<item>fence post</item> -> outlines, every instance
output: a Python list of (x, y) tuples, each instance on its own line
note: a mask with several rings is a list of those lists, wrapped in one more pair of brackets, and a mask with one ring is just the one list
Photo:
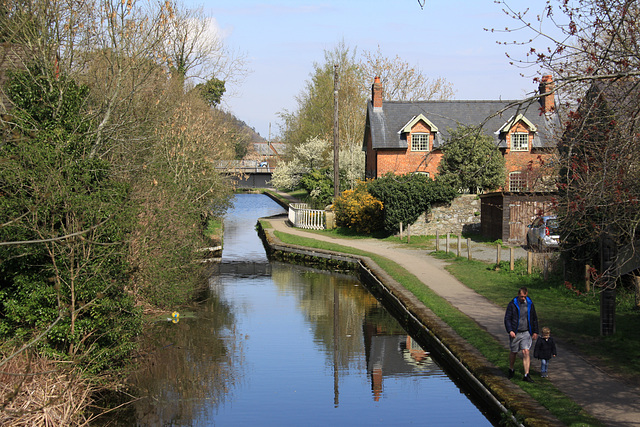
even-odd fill
[(438, 230), (436, 230), (436, 251), (439, 251), (439, 243), (440, 235)]
[(585, 267), (584, 275), (585, 281), (585, 291), (588, 292), (590, 291), (590, 284), (591, 286), (590, 277), (591, 277), (590, 272), (590, 265), (586, 264)]
[(543, 271), (543, 275), (544, 281), (547, 281), (548, 277), (549, 269), (549, 259), (547, 254), (544, 255), (543, 266), (544, 264)]
[(532, 252), (528, 251), (527, 252), (527, 272), (529, 275), (532, 274), (532, 270), (533, 256)]
[(461, 249), (461, 242), (460, 235), (457, 235), (457, 257), (460, 257)]
[(411, 231), (410, 224), (408, 224), (407, 227), (407, 241), (408, 245), (410, 243)]
[(514, 249), (515, 249), (514, 247), (510, 247), (510, 270), (513, 271), (514, 269), (514, 255), (515, 257)]
[(499, 264), (501, 261), (501, 246), (499, 242), (496, 246), (497, 250), (496, 259), (496, 264)]
[(447, 232), (446, 239), (446, 246), (445, 251), (448, 255), (449, 251), (449, 246), (450, 234), (451, 233)]
[(471, 239), (469, 238), (467, 238), (467, 245), (468, 259), (470, 260), (472, 259), (471, 244)]
[(400, 241), (404, 240), (403, 239), (403, 224), (404, 223), (400, 222)]

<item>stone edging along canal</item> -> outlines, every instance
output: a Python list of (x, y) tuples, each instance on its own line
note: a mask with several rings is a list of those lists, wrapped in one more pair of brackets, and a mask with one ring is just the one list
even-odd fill
[(496, 424), (505, 421), (511, 425), (538, 426), (563, 425), (559, 420), (516, 385), (507, 379), (502, 371), (486, 359), (481, 353), (462, 338), (450, 327), (413, 295), (368, 257), (348, 254), (281, 243), (271, 229), (264, 229), (258, 221), (258, 232), (270, 259), (292, 262), (302, 262), (334, 268), (354, 270), (359, 274), (360, 279), (376, 297), (400, 322), (417, 341), (431, 352), (454, 380), (460, 382), (484, 408), (491, 421)]

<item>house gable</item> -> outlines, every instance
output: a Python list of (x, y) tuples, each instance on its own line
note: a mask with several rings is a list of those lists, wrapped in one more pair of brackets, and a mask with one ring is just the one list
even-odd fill
[(417, 115), (419, 116), (414, 116), (407, 124), (398, 131), (398, 133), (410, 133), (415, 125), (422, 120), (428, 128), (429, 128), (431, 132), (438, 132), (438, 128), (422, 114)]

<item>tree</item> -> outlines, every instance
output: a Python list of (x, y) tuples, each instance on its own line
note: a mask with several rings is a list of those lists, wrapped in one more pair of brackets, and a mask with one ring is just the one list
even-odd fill
[(572, 246), (572, 255), (584, 261), (593, 259), (598, 250), (600, 237), (607, 229), (619, 246), (635, 242), (640, 218), (636, 214), (635, 202), (640, 195), (635, 174), (640, 167), (637, 123), (639, 116), (633, 100), (637, 93), (640, 73), (639, 7), (636, 2), (628, 0), (581, 0), (574, 2), (548, 2), (540, 13), (528, 11), (518, 12), (511, 8), (508, 1), (502, 2), (504, 12), (518, 23), (520, 30), (532, 32), (532, 36), (517, 44), (531, 45), (525, 57), (509, 55), (513, 63), (523, 67), (535, 67), (554, 76), (555, 90), (561, 100), (560, 111), (564, 116), (565, 128), (559, 135), (560, 196), (557, 201), (562, 227)]
[(195, 89), (204, 100), (212, 107), (219, 105), (222, 97), (225, 91), (225, 82), (214, 78), (210, 78), (207, 82), (196, 85)]
[(378, 46), (378, 51), (364, 51), (361, 66), (363, 71), (364, 81), (367, 90), (375, 77), (380, 77), (385, 91), (384, 98), (389, 101), (398, 100), (408, 101), (421, 100), (447, 100), (452, 98), (454, 94), (452, 84), (442, 77), (432, 80), (425, 76), (420, 69), (415, 67), (404, 61), (398, 56), (392, 59), (384, 56)]
[(69, 1), (43, 2), (26, 0), (12, 3), (0, 13), (4, 49), (21, 50), (20, 63), (4, 89), (12, 102), (10, 109), (1, 110), (0, 179), (0, 270), (0, 332), (3, 344), (21, 346), (17, 353), (3, 348), (1, 366), (26, 349), (36, 349), (46, 357), (75, 362), (69, 367), (98, 374), (122, 367), (135, 347), (141, 319), (140, 305), (152, 303), (160, 307), (189, 301), (202, 283), (196, 249), (203, 246), (203, 223), (208, 215), (223, 213), (232, 192), (213, 168), (217, 159), (229, 156), (231, 129), (219, 114), (194, 93), (185, 93), (184, 80), (171, 73), (163, 59), (170, 21), (175, 17), (171, 3)]
[(15, 73), (7, 85), (7, 92), (15, 108), (10, 128), (13, 137), (4, 141), (0, 149), (0, 157), (6, 160), (0, 174), (0, 190), (3, 194), (0, 217), (14, 219), (0, 228), (1, 242), (32, 241), (32, 244), (14, 244), (2, 248), (0, 299), (3, 308), (0, 320), (0, 334), (4, 341), (22, 337), (31, 339), (42, 329), (48, 329), (46, 339), (38, 345), (45, 354), (72, 358), (94, 373), (120, 365), (133, 347), (133, 341), (140, 328), (140, 317), (132, 298), (125, 290), (126, 251), (122, 251), (125, 237), (131, 226), (131, 212), (127, 210), (127, 186), (117, 179), (109, 162), (88, 155), (92, 141), (91, 134), (97, 123), (83, 119), (83, 111), (87, 107), (88, 87), (80, 85), (61, 73), (53, 86), (39, 83), (48, 75), (36, 66), (22, 72)]
[(353, 144), (361, 139), (364, 121), (366, 95), (362, 88), (362, 76), (356, 60), (356, 51), (348, 47), (342, 42), (332, 51), (325, 51), (324, 63), (314, 63), (310, 80), (306, 83), (305, 88), (296, 99), (298, 106), (295, 112), (284, 111), (279, 114), (284, 123), (282, 124), (283, 142), (293, 146), (299, 145), (312, 138), (317, 137), (322, 139), (331, 140), (333, 132), (333, 103), (334, 81), (334, 65), (338, 65), (338, 78), (340, 83), (339, 96), (339, 130), (341, 145)]
[[(640, 223), (637, 206), (640, 195), (639, 178), (640, 163), (637, 97), (640, 72), (640, 9), (634, 0), (580, 0), (573, 2), (547, 2), (540, 14), (532, 16), (527, 11), (518, 12), (509, 7), (508, 2), (502, 2), (505, 13), (516, 21), (522, 30), (534, 32), (524, 43), (531, 46), (524, 59), (512, 56), (513, 62), (524, 67), (539, 67), (545, 74), (551, 72), (556, 82), (555, 90), (563, 101), (560, 112), (565, 112), (565, 128), (558, 146), (560, 174), (558, 182), (559, 195), (557, 200), (564, 254), (568, 261), (587, 262), (598, 266), (597, 284), (601, 285), (601, 330), (604, 335), (614, 332), (609, 321), (615, 308), (616, 268), (633, 259), (636, 250)], [(540, 46), (540, 41), (545, 41), (548, 46)]]
[(481, 129), (471, 126), (462, 126), (450, 131), (450, 138), (443, 147), (443, 156), (438, 167), (440, 178), (447, 181), (455, 188), (467, 190), (473, 195), (479, 191), (493, 190), (505, 184), (505, 163), (504, 158), (491, 137), (483, 133)]
[(226, 82), (230, 84), (238, 84), (247, 73), (244, 56), (232, 52), (226, 47), (213, 18), (205, 15), (202, 8), (190, 9), (175, 1), (168, 1), (164, 4), (167, 10), (166, 30), (167, 34), (163, 39), (163, 58), (168, 68), (179, 77), (186, 81), (206, 79), (206, 84), (213, 82)]
[(330, 153), (331, 143), (327, 140), (316, 137), (312, 137), (304, 143), (293, 148), (291, 158), (289, 161), (279, 163), (278, 167), (274, 172), (270, 182), (274, 187), (279, 188), (293, 189), (297, 187), (301, 179), (304, 174), (319, 169), (326, 169), (330, 167)]

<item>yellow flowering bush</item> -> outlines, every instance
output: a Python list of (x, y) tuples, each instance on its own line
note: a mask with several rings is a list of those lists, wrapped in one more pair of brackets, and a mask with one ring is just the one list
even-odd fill
[(339, 197), (334, 200), (334, 211), (336, 215), (336, 221), (338, 225), (352, 229), (360, 233), (370, 233), (381, 230), (383, 217), (383, 204), (368, 193), (366, 183), (360, 181), (354, 190), (345, 190)]

